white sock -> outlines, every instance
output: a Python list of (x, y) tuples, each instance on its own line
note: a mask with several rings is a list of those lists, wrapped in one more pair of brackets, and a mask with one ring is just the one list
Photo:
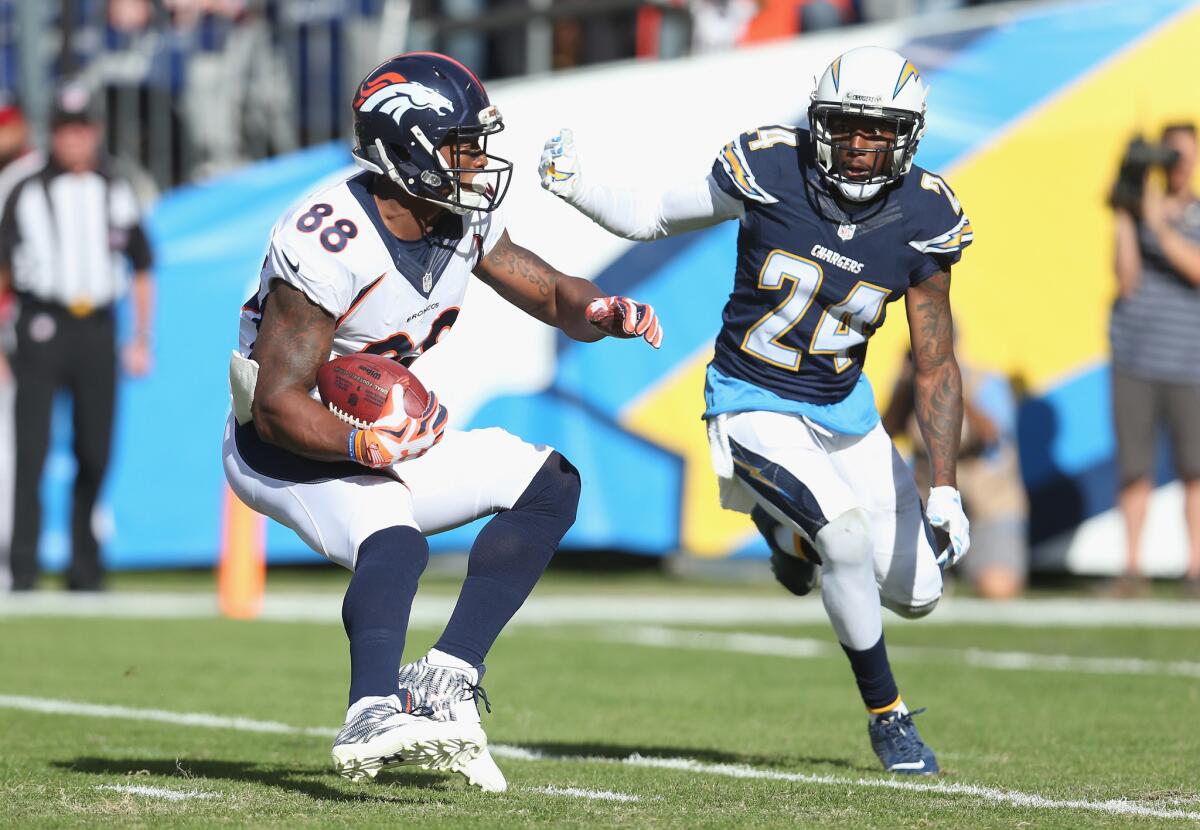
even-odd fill
[(469, 671), (475, 674), (476, 668), (464, 660), (434, 648), (427, 653), (426, 658), (429, 663), (442, 667), (454, 668)]

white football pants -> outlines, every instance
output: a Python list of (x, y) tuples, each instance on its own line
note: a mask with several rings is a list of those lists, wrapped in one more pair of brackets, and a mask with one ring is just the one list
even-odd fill
[[(942, 577), (924, 519), (923, 510), (913, 476), (880, 424), (863, 436), (835, 434), (800, 416), (762, 411), (720, 415), (723, 437), (730, 447), (714, 447), (714, 458), (731, 451), (735, 475), (722, 479), (723, 505), (748, 512), (750, 505), (759, 504), (774, 518), (807, 539), (822, 553), (822, 598), (841, 643), (858, 650), (874, 646), (882, 632), (880, 603), (905, 616), (920, 616), (932, 609), (942, 594)], [(829, 538), (840, 531), (841, 543)], [(865, 534), (867, 538), (855, 540), (850, 536)], [(822, 543), (822, 530), (831, 530)]]
[(251, 424), (239, 428), (231, 415), (224, 433), (223, 459), (226, 478), (235, 495), (253, 509), (289, 527), (315, 551), (350, 570), (354, 568), (359, 545), (373, 533), (394, 526), (410, 526), (428, 535), (457, 527), (481, 517), (512, 508), (543, 465), (553, 448), (529, 444), (499, 428), (464, 431), (447, 430), (439, 443), (424, 455), (395, 466), (404, 483), (349, 462), (330, 464), (308, 460), (262, 443)]

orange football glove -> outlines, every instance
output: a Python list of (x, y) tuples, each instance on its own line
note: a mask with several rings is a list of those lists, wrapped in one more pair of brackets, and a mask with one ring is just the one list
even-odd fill
[[(406, 460), (421, 456), (440, 441), (443, 436), (448, 420), (446, 408), (438, 403), (435, 393), (430, 390), (428, 405), (419, 417), (410, 417), (404, 411), (401, 403), (394, 412), (386, 414), (369, 427), (352, 429), (348, 439), (348, 453), (351, 459), (365, 466), (376, 469), (388, 467)], [(398, 383), (392, 393), (395, 400), (402, 401), (404, 390)]]
[(627, 297), (614, 296), (593, 299), (585, 311), (587, 321), (609, 336), (621, 338), (643, 338), (654, 348), (659, 348), (664, 334), (654, 310), (650, 305), (637, 302)]

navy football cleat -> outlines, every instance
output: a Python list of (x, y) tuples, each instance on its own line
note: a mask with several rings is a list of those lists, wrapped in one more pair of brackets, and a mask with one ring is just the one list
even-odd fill
[(900, 774), (927, 775), (939, 772), (939, 767), (933, 751), (922, 741), (912, 719), (916, 715), (926, 711), (922, 708), (910, 712), (900, 713), (896, 711), (870, 721), (868, 729), (873, 749), (887, 771)]
[(801, 537), (800, 543), (807, 558), (801, 558), (780, 548), (775, 537), (775, 532), (779, 525), (761, 506), (755, 506), (751, 513), (751, 517), (760, 533), (766, 541), (771, 552), (770, 562), (772, 571), (777, 581), (792, 593), (798, 596), (804, 596), (811, 592), (817, 581), (819, 557), (815, 550)]

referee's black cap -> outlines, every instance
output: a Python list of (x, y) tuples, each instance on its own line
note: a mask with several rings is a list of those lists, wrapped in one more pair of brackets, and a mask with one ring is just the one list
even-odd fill
[(50, 124), (52, 128), (73, 124), (96, 124), (98, 120), (93, 108), (91, 98), (86, 89), (79, 86), (72, 85), (60, 88), (55, 95), (54, 105), (50, 118)]

